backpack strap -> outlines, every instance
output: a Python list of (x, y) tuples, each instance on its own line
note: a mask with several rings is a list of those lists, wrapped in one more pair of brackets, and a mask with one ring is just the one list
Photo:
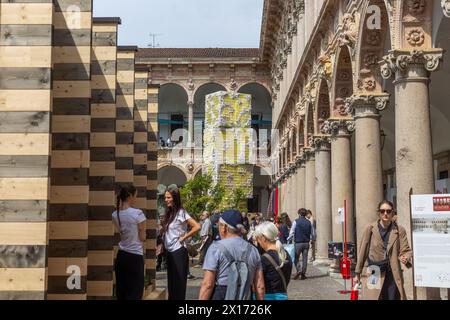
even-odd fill
[(226, 259), (230, 264), (234, 262), (235, 260), (233, 256), (231, 254), (226, 248), (223, 244), (219, 243), (218, 242), (218, 247), (219, 251), (223, 254)]
[(268, 260), (278, 273), (279, 274), (284, 286), (285, 292), (287, 292), (287, 284), (286, 279), (281, 269), (281, 265), (280, 267), (273, 258), (272, 256), (267, 253), (264, 253), (263, 256)]

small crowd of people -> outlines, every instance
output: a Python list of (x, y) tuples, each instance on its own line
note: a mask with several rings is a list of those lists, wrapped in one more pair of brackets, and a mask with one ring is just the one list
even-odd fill
[[(202, 212), (200, 224), (183, 208), (179, 188), (169, 188), (165, 193), (165, 214), (162, 218), (158, 238), (158, 260), (157, 267), (159, 271), (163, 262), (167, 270), (168, 300), (185, 300), (187, 281), (190, 276), (188, 243), (198, 232), (200, 237), (199, 260), (195, 268), (203, 267), (204, 275), (199, 294), (199, 300), (288, 300), (288, 287), (295, 261), (296, 272), (292, 279), (307, 279), (308, 254), (311, 248), (310, 263), (315, 259), (316, 223), (310, 210), (303, 208), (298, 210), (298, 219), (291, 223), (288, 214), (284, 213), (275, 219), (264, 220), (260, 214), (249, 221), (246, 213), (242, 213), (237, 210), (227, 210), (223, 212)], [(392, 300), (405, 298), (400, 263), (407, 266), (411, 264), (411, 251), (408, 244), (405, 229), (396, 224), (393, 204), (384, 200), (378, 207), (379, 219), (365, 229), (359, 249), (354, 281), (360, 283), (364, 264), (380, 267), (381, 275), (368, 274), (368, 281), (379, 284), (379, 290), (369, 292), (366, 297)], [(117, 299), (122, 300), (142, 300), (144, 288), (144, 242), (146, 238), (145, 225), (146, 218), (142, 211), (134, 208), (137, 192), (135, 187), (128, 186), (121, 189), (117, 197), (117, 209), (112, 216), (114, 225), (120, 233), (119, 250), (115, 264)], [(294, 247), (293, 253), (286, 250), (288, 246)]]

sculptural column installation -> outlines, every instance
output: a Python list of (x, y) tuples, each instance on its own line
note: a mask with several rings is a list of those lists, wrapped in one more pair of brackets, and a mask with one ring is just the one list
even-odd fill
[[(384, 58), (381, 67), (382, 76), (387, 80), (395, 76), (395, 130), (396, 166), (397, 188), (397, 206), (399, 223), (407, 230), (409, 241), (411, 241), (410, 205), (409, 194), (411, 190), (415, 194), (431, 194), (435, 193), (433, 163), (433, 152), (432, 147), (429, 92), (430, 74), (438, 69), (443, 53), (443, 49), (433, 49), (426, 52), (422, 51), (402, 51), (398, 50), (392, 51)], [(418, 299), (436, 299), (440, 298), (439, 290), (428, 288), (417, 288)], [(405, 288), (406, 292), (412, 292), (412, 280), (411, 269), (404, 273), (405, 281)]]

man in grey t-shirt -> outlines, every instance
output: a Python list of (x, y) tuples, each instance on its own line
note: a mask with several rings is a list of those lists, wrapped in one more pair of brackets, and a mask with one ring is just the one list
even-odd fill
[(202, 225), (200, 233), (200, 237), (202, 242), (201, 246), (199, 250), (200, 255), (198, 264), (193, 268), (198, 268), (202, 266), (204, 262), (205, 256), (208, 249), (212, 242), (212, 226), (208, 211), (204, 211), (201, 216), (202, 221)]
[(249, 286), (254, 285), (256, 289), (256, 296), (258, 300), (263, 300), (265, 293), (264, 279), (262, 271), (260, 255), (257, 249), (242, 238), (241, 233), (243, 229), (242, 221), (242, 217), (239, 211), (231, 210), (223, 213), (219, 221), (219, 232), (222, 240), (213, 243), (208, 250), (205, 259), (203, 267), (205, 274), (200, 290), (199, 300), (224, 300), (228, 282), (228, 275), (230, 263), (219, 248), (220, 245), (226, 250), (237, 260), (242, 257), (246, 247), (250, 250), (248, 255), (247, 266), (249, 271), (248, 278), (248, 282)]

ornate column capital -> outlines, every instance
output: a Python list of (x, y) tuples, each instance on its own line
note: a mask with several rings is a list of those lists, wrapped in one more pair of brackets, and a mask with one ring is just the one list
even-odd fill
[(193, 107), (194, 103), (193, 101), (188, 101), (187, 103), (188, 107)]
[(318, 136), (314, 136), (314, 147), (316, 152), (325, 151), (329, 151), (331, 148), (331, 140), (330, 136), (326, 135), (322, 135)]
[(384, 79), (389, 79), (395, 75), (397, 80), (406, 79), (410, 77), (428, 78), (430, 72), (438, 71), (443, 55), (443, 49), (431, 49), (426, 51), (419, 51), (415, 50), (411, 51), (407, 50), (391, 50), (388, 55), (384, 56), (382, 62), (380, 62), (381, 68), (381, 74)]
[(350, 97), (345, 100), (345, 104), (346, 112), (353, 115), (355, 119), (369, 117), (379, 117), (379, 112), (385, 110), (389, 103), (390, 94), (381, 94), (379, 95), (354, 95)]
[(355, 128), (355, 124), (353, 120), (351, 119), (330, 119), (326, 121), (325, 121), (321, 129), (323, 134), (331, 135), (331, 137), (347, 136), (352, 134), (354, 132)]
[(450, 0), (441, 0), (441, 5), (445, 16), (449, 18), (450, 18)]
[(312, 161), (316, 160), (315, 159), (315, 149), (312, 147), (308, 147), (310, 148), (305, 148), (304, 151), (305, 162)]

